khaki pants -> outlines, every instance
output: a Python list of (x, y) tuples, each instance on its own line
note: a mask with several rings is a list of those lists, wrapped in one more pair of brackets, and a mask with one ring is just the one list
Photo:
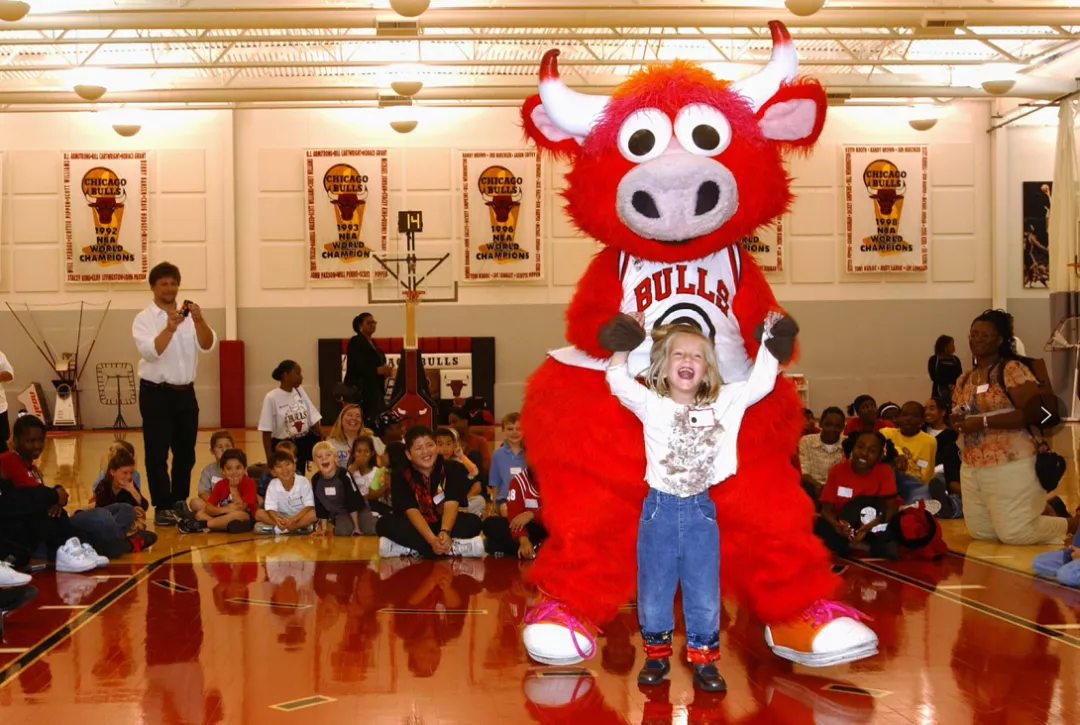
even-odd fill
[(1045, 493), (1038, 481), (1035, 471), (1035, 456), (1000, 465), (980, 468), (962, 465), (960, 474), (965, 521), (969, 534), (977, 540), (998, 541), (1011, 545), (1062, 545), (1067, 532), (1067, 521), (1063, 518), (1042, 515), (1045, 505)]

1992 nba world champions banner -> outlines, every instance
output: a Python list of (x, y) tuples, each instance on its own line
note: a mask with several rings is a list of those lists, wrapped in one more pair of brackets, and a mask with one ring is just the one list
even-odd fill
[(501, 280), (505, 281), (542, 279), (543, 275), (541, 252), (541, 229), (540, 158), (535, 150), (523, 151), (462, 151), (462, 181), (465, 259), (463, 279), (475, 281)]
[(134, 282), (145, 281), (148, 277), (148, 183), (146, 152), (67, 152), (63, 158), (64, 203), (67, 281), (85, 283)]
[(315, 280), (344, 279), (369, 279), (376, 264), (370, 254), (386, 251), (388, 235), (388, 158), (386, 149), (314, 149), (306, 151), (306, 194), (309, 265), (309, 278)]
[(927, 270), (927, 187), (928, 153), (927, 146), (846, 146), (844, 150), (846, 196), (847, 272), (919, 272)]

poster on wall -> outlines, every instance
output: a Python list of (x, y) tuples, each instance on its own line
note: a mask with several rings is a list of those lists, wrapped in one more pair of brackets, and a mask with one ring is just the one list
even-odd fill
[(135, 282), (148, 280), (148, 166), (146, 152), (66, 152), (63, 159), (64, 203), (67, 281), (85, 283)]
[(765, 272), (780, 272), (783, 268), (782, 246), (783, 234), (782, 222), (778, 220), (775, 225), (759, 229), (754, 234), (743, 237), (740, 242), (744, 250), (749, 252), (761, 270)]
[(309, 278), (313, 280), (352, 279), (370, 279), (372, 274), (371, 254), (386, 252), (388, 237), (388, 153), (386, 149), (312, 149), (306, 151), (307, 226), (309, 241)]
[(844, 153), (846, 200), (847, 272), (919, 272), (927, 270), (927, 188), (928, 148), (924, 146), (845, 146)]
[(1023, 261), (1023, 288), (1048, 288), (1049, 274), (1049, 228), (1052, 188), (1052, 182), (1036, 182), (1022, 182), (1022, 205), (1023, 227), (1022, 233)]
[(464, 281), (517, 281), (543, 279), (541, 251), (541, 177), (540, 158), (536, 150), (524, 151), (462, 151), (462, 185), (464, 220)]

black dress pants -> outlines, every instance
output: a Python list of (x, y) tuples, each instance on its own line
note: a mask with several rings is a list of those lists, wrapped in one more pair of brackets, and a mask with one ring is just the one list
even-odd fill
[[(151, 502), (156, 509), (171, 509), (176, 502), (184, 501), (189, 497), (191, 473), (195, 462), (195, 447), (199, 418), (199, 407), (193, 386), (178, 388), (141, 381), (139, 405), (143, 421), (143, 435), (145, 451), (145, 463)], [(170, 476), (167, 460), (171, 449), (172, 467)]]
[[(482, 527), (485, 538), (485, 547), (488, 554), (502, 554), (508, 556), (517, 556), (519, 548), (518, 540), (512, 536), (509, 519), (499, 516), (491, 516), (483, 521)], [(525, 525), (529, 540), (535, 547), (544, 541), (548, 535), (542, 524), (534, 520)]]

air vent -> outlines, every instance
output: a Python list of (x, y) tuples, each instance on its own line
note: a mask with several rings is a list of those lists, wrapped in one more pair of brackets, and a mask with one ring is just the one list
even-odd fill
[(413, 99), (406, 96), (391, 94), (378, 94), (378, 108), (384, 108), (408, 106), (413, 106)]
[(929, 29), (954, 29), (966, 27), (966, 19), (960, 18), (925, 18), (923, 21), (923, 27)]
[(376, 20), (376, 37), (416, 37), (420, 35), (419, 22), (415, 20)]
[(946, 16), (922, 17), (921, 27), (915, 28), (914, 37), (951, 37), (956, 35), (957, 31), (966, 27), (966, 18), (962, 16), (952, 15)]

